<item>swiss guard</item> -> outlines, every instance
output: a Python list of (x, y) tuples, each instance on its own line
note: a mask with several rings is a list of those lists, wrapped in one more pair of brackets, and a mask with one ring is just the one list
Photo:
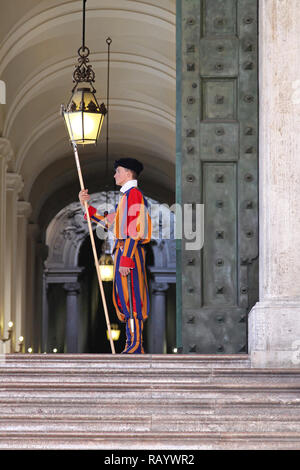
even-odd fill
[[(93, 206), (88, 207), (91, 220), (97, 223), (104, 221), (107, 227), (114, 232), (115, 240), (112, 252), (114, 260), (113, 301), (119, 321), (126, 323), (126, 345), (122, 354), (144, 354), (143, 341), (143, 325), (149, 314), (149, 293), (146, 270), (146, 257), (144, 245), (151, 241), (152, 225), (148, 209), (148, 203), (142, 192), (138, 187), (138, 177), (143, 169), (142, 163), (133, 158), (122, 158), (114, 162), (115, 172), (114, 176), (116, 185), (121, 187), (122, 196), (114, 212), (101, 216)], [(82, 205), (90, 199), (87, 188), (79, 192), (79, 199)]]

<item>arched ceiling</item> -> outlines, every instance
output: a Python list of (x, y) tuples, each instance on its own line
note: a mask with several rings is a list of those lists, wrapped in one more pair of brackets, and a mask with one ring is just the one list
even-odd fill
[[(82, 0), (0, 0), (0, 79), (5, 81), (7, 90), (7, 103), (0, 119), (0, 134), (10, 140), (15, 157), (10, 163), (10, 170), (22, 174), (24, 187), (21, 197), (30, 201), (33, 207), (33, 219), (38, 220), (41, 212), (59, 190), (62, 195), (65, 184), (78, 189), (78, 180), (73, 155), (62, 118), (59, 113), (60, 105), (68, 102), (73, 85), (72, 74), (77, 63), (77, 50), (81, 45), (82, 23)], [(124, 155), (138, 157), (145, 165), (142, 182), (152, 192), (151, 196), (158, 199), (166, 196), (170, 204), (175, 188), (175, 101), (176, 79), (175, 50), (175, 0), (86, 0), (86, 44), (90, 50), (90, 62), (96, 74), (95, 86), (99, 103), (106, 101), (107, 55), (106, 37), (111, 36), (110, 111), (110, 171), (114, 159)], [(106, 129), (104, 125), (98, 146), (79, 149), (85, 182), (104, 184)], [(55, 209), (59, 210), (66, 201), (60, 198)]]

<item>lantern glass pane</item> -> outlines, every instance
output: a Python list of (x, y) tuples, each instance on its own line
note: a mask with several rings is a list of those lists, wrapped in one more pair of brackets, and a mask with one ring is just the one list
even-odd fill
[(102, 114), (98, 113), (89, 113), (85, 112), (83, 113), (84, 133), (84, 140), (91, 140), (96, 141), (100, 124), (102, 118)]
[(80, 92), (77, 90), (72, 96), (70, 103), (73, 104), (73, 102), (76, 106), (76, 110), (79, 110), (80, 108), (81, 103), (82, 99), (82, 92)]
[(102, 115), (100, 115), (100, 121), (98, 131), (97, 138), (98, 140), (99, 134), (100, 136), (102, 126), (104, 121), (104, 116)]
[(89, 89), (83, 88), (76, 90), (69, 102), (66, 110), (64, 114), (65, 120), (70, 138), (70, 140), (79, 144), (95, 144), (99, 136), (104, 118), (104, 114), (100, 110), (96, 97)]
[(82, 113), (80, 112), (70, 112), (65, 114), (67, 114), (67, 116), (66, 120), (70, 138), (73, 141), (78, 142), (83, 140), (82, 119)]
[(70, 138), (71, 141), (75, 141), (74, 140), (71, 124), (70, 125), (69, 113), (65, 112), (64, 115), (64, 117), (67, 128)]
[(84, 104), (85, 110), (88, 110), (96, 112), (98, 111), (99, 113), (99, 107), (97, 102), (93, 93), (89, 92), (84, 92)]
[(99, 265), (101, 277), (102, 282), (103, 281), (112, 281), (113, 279), (113, 274), (114, 266), (112, 265), (105, 265), (101, 264)]
[[(71, 99), (69, 105), (73, 107), (73, 111), (80, 110), (94, 112), (99, 112), (99, 106), (96, 99), (95, 95), (90, 91), (86, 89), (80, 89), (76, 90)], [(76, 105), (76, 109), (74, 109), (75, 107)]]

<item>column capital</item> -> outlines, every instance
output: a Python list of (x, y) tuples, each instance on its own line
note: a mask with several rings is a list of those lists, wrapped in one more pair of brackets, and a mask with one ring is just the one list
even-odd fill
[(64, 283), (63, 286), (64, 290), (66, 291), (68, 295), (77, 295), (78, 292), (79, 294), (80, 288), (80, 283), (76, 282), (71, 282), (73, 283)]
[(9, 140), (3, 137), (0, 137), (0, 159), (5, 159), (6, 163), (7, 162), (13, 159), (14, 152), (13, 151), (11, 144)]
[(17, 194), (23, 189), (24, 185), (21, 175), (17, 174), (19, 173), (8, 172), (7, 174), (6, 172), (6, 189), (11, 191), (15, 191), (18, 193)]
[(31, 215), (32, 211), (32, 207), (30, 203), (26, 201), (17, 201), (17, 214), (18, 216), (27, 218)]
[(160, 293), (166, 293), (169, 287), (169, 284), (167, 283), (159, 282), (156, 282), (152, 283), (152, 292), (153, 294)]

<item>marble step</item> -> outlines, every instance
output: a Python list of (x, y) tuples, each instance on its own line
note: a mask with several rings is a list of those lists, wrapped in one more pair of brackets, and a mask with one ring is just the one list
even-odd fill
[(32, 431), (25, 434), (13, 432), (0, 432), (0, 450), (22, 450), (26, 449), (33, 450), (107, 450), (112, 452), (116, 450), (125, 450), (128, 456), (131, 450), (175, 450), (180, 453), (185, 450), (299, 450), (300, 432), (261, 433), (237, 432), (229, 432), (224, 435), (218, 431), (214, 432), (150, 432), (90, 432), (79, 433), (75, 430), (70, 432), (49, 431), (42, 436), (40, 432)]
[(40, 354), (28, 355), (16, 354), (2, 357), (0, 364), (0, 449), (115, 449), (279, 449), (300, 449), (300, 369), (251, 369), (247, 356), (218, 356), (150, 355), (132, 357), (105, 355), (44, 355)]
[(279, 401), (271, 403), (258, 401), (250, 401), (241, 403), (231, 402), (216, 403), (208, 400), (204, 403), (186, 402), (161, 403), (142, 401), (135, 403), (124, 399), (119, 403), (92, 403), (64, 402), (49, 400), (32, 402), (26, 401), (15, 403), (0, 404), (0, 418), (8, 421), (16, 419), (24, 419), (26, 423), (38, 419), (42, 419), (44, 423), (48, 420), (75, 419), (89, 419), (93, 420), (114, 419), (135, 419), (156, 417), (162, 421), (171, 420), (176, 416), (183, 422), (198, 421), (213, 422), (220, 417), (225, 420), (236, 416), (241, 422), (245, 423), (260, 420), (264, 423), (268, 420), (273, 423), (274, 421), (287, 422), (291, 420), (296, 422), (299, 430), (300, 408), (299, 402), (289, 401), (285, 402)]
[(161, 370), (157, 368), (136, 369), (123, 367), (119, 370), (115, 368), (96, 368), (80, 369), (73, 366), (66, 367), (62, 369), (53, 365), (47, 369), (37, 366), (16, 368), (12, 366), (4, 368), (0, 366), (0, 387), (4, 384), (8, 385), (12, 383), (33, 384), (45, 383), (58, 385), (62, 383), (66, 385), (79, 384), (89, 386), (93, 384), (97, 385), (107, 385), (112, 384), (116, 386), (135, 384), (142, 387), (156, 384), (162, 386), (170, 384), (178, 385), (187, 383), (191, 385), (211, 384), (223, 383), (228, 385), (233, 384), (237, 385), (241, 383), (251, 385), (259, 384), (259, 386), (268, 385), (298, 385), (300, 382), (300, 369), (287, 370), (239, 369), (222, 368), (210, 369), (201, 368), (177, 370)]
[[(267, 394), (270, 400), (276, 399), (279, 393), (282, 399), (287, 400), (300, 392), (300, 369), (286, 370), (268, 370), (232, 367), (234, 361), (247, 363), (247, 359), (238, 357), (222, 357), (218, 363), (219, 357), (166, 356), (154, 356), (147, 358), (139, 356), (124, 359), (109, 355), (51, 355), (8, 355), (4, 363), (0, 363), (0, 399), (12, 397), (19, 399), (23, 397), (50, 396), (73, 398), (88, 394), (93, 399), (103, 398), (118, 399), (122, 393), (133, 400), (137, 394), (140, 399), (173, 400), (177, 398), (189, 398), (202, 400), (210, 396), (218, 400), (228, 396), (236, 400), (249, 396), (253, 399), (262, 394)], [(189, 367), (179, 367), (188, 363)], [(174, 363), (179, 368), (174, 369)]]
[(272, 417), (272, 419), (257, 417), (246, 419), (238, 415), (233, 414), (230, 416), (219, 414), (216, 416), (189, 416), (187, 419), (184, 415), (161, 416), (159, 414), (140, 416), (91, 416), (84, 414), (81, 416), (62, 416), (58, 414), (47, 416), (34, 416), (30, 418), (16, 415), (11, 418), (7, 413), (0, 417), (0, 433), (22, 433), (33, 432), (45, 434), (49, 432), (70, 432), (77, 431), (78, 435), (88, 432), (154, 432), (158, 433), (163, 432), (213, 432), (226, 433), (230, 432), (251, 433), (265, 433), (266, 425), (268, 426), (268, 433), (283, 433), (287, 432), (294, 433), (300, 432), (300, 416), (278, 417)]
[(5, 385), (13, 389), (22, 385), (26, 389), (32, 385), (43, 388), (48, 385), (67, 388), (77, 385), (81, 388), (85, 386), (89, 389), (94, 385), (103, 386), (104, 390), (110, 386), (117, 387), (125, 387), (129, 390), (131, 385), (144, 389), (157, 387), (159, 389), (166, 387), (185, 389), (187, 385), (191, 390), (206, 385), (208, 387), (221, 385), (225, 387), (233, 387), (243, 384), (251, 387), (255, 390), (256, 385), (284, 387), (299, 386), (300, 369), (289, 370), (285, 369), (250, 369), (247, 355), (233, 356), (186, 356), (180, 355), (146, 356), (80, 355), (37, 355), (19, 355), (4, 355), (4, 360), (0, 362), (0, 386)]
[(187, 397), (182, 399), (162, 400), (153, 398), (151, 401), (140, 398), (133, 400), (128, 397), (109, 398), (97, 397), (99, 398), (83, 397), (83, 398), (64, 396), (58, 397), (49, 394), (45, 396), (34, 395), (17, 398), (10, 396), (0, 399), (0, 415), (8, 413), (12, 416), (13, 413), (26, 415), (29, 414), (36, 415), (49, 413), (49, 415), (55, 413), (58, 409), (60, 414), (68, 414), (77, 415), (81, 413), (99, 415), (108, 414), (123, 414), (127, 416), (129, 411), (134, 414), (145, 413), (149, 414), (158, 410), (161, 414), (178, 413), (183, 413), (189, 415), (210, 415), (216, 412), (225, 414), (238, 413), (267, 415), (271, 413), (275, 416), (285, 414), (297, 414), (300, 410), (300, 400), (298, 395), (288, 399), (278, 398), (271, 399), (267, 396), (263, 397), (233, 399), (229, 396), (218, 400), (212, 400), (208, 398), (200, 401)]
[(165, 369), (169, 370), (173, 369), (178, 370), (194, 369), (227, 368), (250, 368), (250, 361), (247, 354), (235, 355), (179, 355), (175, 354), (171, 355), (122, 355), (118, 354), (114, 355), (110, 354), (8, 354), (6, 355), (0, 355), (0, 367), (5, 368), (13, 367), (16, 371), (19, 368), (41, 367), (47, 369), (54, 365), (58, 369), (66, 369), (73, 366), (79, 369), (85, 370), (89, 366), (89, 370), (94, 368), (99, 369), (122, 369), (126, 368), (126, 370), (143, 368), (144, 369), (157, 368), (161, 370)]

